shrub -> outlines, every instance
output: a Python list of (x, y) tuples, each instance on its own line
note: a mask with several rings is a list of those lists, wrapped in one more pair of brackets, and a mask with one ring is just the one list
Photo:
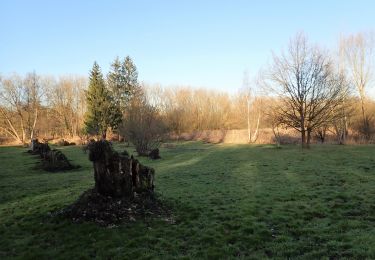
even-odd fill
[(122, 125), (121, 124), (120, 131), (121, 135), (134, 144), (138, 155), (143, 156), (148, 156), (149, 152), (159, 147), (161, 143), (167, 132), (167, 128), (162, 119), (157, 108), (148, 103), (146, 98), (142, 93), (132, 99), (129, 106)]

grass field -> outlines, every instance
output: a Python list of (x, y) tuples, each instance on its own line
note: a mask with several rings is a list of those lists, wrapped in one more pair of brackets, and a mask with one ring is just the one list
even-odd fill
[(160, 198), (173, 209), (175, 224), (160, 219), (149, 221), (138, 221), (111, 228), (100, 227), (91, 223), (75, 224), (60, 217), (52, 217), (49, 212), (60, 209), (76, 200), (81, 193), (93, 185), (92, 165), (79, 147), (61, 148), (72, 161), (83, 166), (79, 170), (63, 173), (50, 173), (33, 170), (36, 158), (24, 153), (25, 149), (14, 147), (0, 147), (0, 258), (55, 259), (97, 258), (101, 259), (194, 258), (242, 258), (246, 259), (273, 258), (354, 258), (358, 259), (369, 258), (375, 259), (375, 146), (314, 146), (311, 150), (303, 151), (297, 146), (288, 146), (278, 149), (270, 145), (257, 146), (243, 145), (213, 145), (198, 143), (181, 143), (172, 148), (161, 149), (162, 161), (140, 160), (156, 169), (156, 190)]

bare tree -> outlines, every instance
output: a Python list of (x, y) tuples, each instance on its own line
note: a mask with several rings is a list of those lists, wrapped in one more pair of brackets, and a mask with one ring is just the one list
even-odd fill
[(371, 118), (367, 115), (366, 110), (366, 91), (369, 86), (373, 76), (374, 48), (374, 39), (373, 35), (362, 33), (358, 33), (341, 39), (340, 45), (340, 49), (344, 51), (346, 60), (346, 64), (351, 76), (351, 79), (357, 90), (361, 101), (361, 107), (363, 126), (363, 133), (368, 140), (370, 137), (370, 130)]
[[(1, 82), (1, 86), (0, 95), (1, 106), (0, 110), (2, 118), (2, 122), (1, 129), (7, 133), (20, 143), (24, 141), (26, 135), (25, 133), (23, 116), (21, 102), (23, 90), (22, 91), (23, 86), (21, 77), (17, 75), (15, 75), (6, 78), (2, 78)], [(15, 117), (19, 117), (18, 121)]]
[[(281, 142), (281, 137), (280, 128), (283, 128), (282, 122), (283, 122), (282, 118), (276, 109), (273, 108), (273, 106), (269, 106), (266, 112), (266, 118), (272, 130), (277, 147), (280, 148)], [(277, 102), (277, 100), (273, 99), (271, 99), (267, 101), (270, 102)]]
[(41, 106), (42, 97), (44, 93), (44, 87), (41, 79), (34, 71), (33, 73), (29, 73), (26, 77), (24, 81), (25, 89), (25, 103), (24, 108), (26, 112), (27, 117), (27, 121), (26, 127), (29, 138), (30, 136), (30, 141), (34, 139), (35, 130), (38, 117)]
[(298, 34), (295, 38), (290, 41), (288, 51), (278, 56), (274, 55), (273, 60), (273, 64), (270, 69), (266, 81), (267, 85), (274, 94), (277, 94), (281, 102), (275, 109), (279, 114), (283, 124), (295, 129), (301, 133), (301, 137), (302, 147), (309, 147), (311, 140), (311, 133), (316, 129), (331, 122), (341, 116), (341, 113), (337, 113), (337, 109), (342, 105), (344, 99), (348, 94), (348, 85), (343, 77), (337, 73), (336, 74), (331, 61), (327, 55), (317, 47), (313, 47), (308, 44), (306, 37), (302, 34)]
[(23, 78), (16, 74), (6, 78), (3, 78), (0, 83), (0, 114), (3, 122), (0, 127), (4, 131), (14, 138), (18, 143), (24, 143), (28, 138), (32, 139), (34, 138), (35, 130), (41, 105), (41, 98), (43, 94), (43, 90), (39, 76), (35, 72), (27, 75), (24, 80)]
[(243, 101), (245, 101), (246, 105), (246, 119), (247, 123), (248, 141), (250, 143), (255, 143), (258, 137), (261, 114), (260, 106), (259, 106), (256, 94), (249, 81), (249, 76), (247, 70), (244, 74), (243, 84), (243, 88), (240, 95), (243, 97)]
[(149, 103), (145, 95), (140, 91), (131, 99), (122, 124), (119, 129), (122, 136), (124, 136), (135, 145), (138, 154), (144, 156), (148, 155), (150, 151), (159, 147), (167, 130), (163, 120), (161, 118), (157, 108)]
[(70, 136), (74, 136), (78, 134), (83, 124), (83, 118), (85, 106), (85, 102), (84, 91), (86, 87), (87, 83), (86, 79), (82, 77), (77, 77), (65, 76), (59, 78), (58, 82), (50, 82), (49, 87), (48, 85), (49, 90), (47, 95), (48, 101), (50, 107), (54, 113), (56, 119), (58, 120), (64, 134), (69, 134)]

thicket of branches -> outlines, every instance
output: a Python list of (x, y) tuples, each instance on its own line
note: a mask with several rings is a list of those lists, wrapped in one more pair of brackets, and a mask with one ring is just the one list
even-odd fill
[[(255, 142), (261, 130), (267, 128), (272, 130), (277, 141), (279, 129), (293, 128), (300, 132), (302, 144), (308, 145), (313, 138), (323, 143), (329, 133), (340, 143), (344, 143), (349, 136), (355, 136), (359, 141), (369, 142), (375, 139), (375, 102), (367, 93), (373, 84), (374, 43), (370, 35), (361, 33), (340, 39), (337, 51), (329, 52), (309, 43), (304, 35), (300, 34), (293, 38), (284, 54), (274, 56), (273, 62), (252, 83), (245, 79), (242, 87), (235, 93), (229, 93), (212, 90), (187, 87), (169, 87), (141, 84), (137, 82), (138, 72), (133, 62), (128, 56), (123, 60), (115, 59), (106, 77), (99, 73), (99, 83), (93, 86), (92, 73), (89, 79), (81, 76), (71, 76), (55, 77), (40, 75), (34, 72), (26, 75), (3, 75), (0, 79), (0, 138), (24, 144), (35, 137), (43, 139), (78, 137), (86, 139), (95, 134), (104, 138), (108, 132), (114, 138), (124, 138), (138, 144), (139, 153), (145, 153), (157, 145), (167, 134), (178, 137), (185, 133), (208, 130), (247, 129), (248, 142)], [(108, 95), (102, 103), (91, 98), (89, 93), (97, 93), (100, 89)], [(100, 128), (95, 129), (98, 125), (98, 114), (103, 114)], [(118, 114), (110, 119), (107, 108)], [(100, 112), (98, 104), (108, 103)]]

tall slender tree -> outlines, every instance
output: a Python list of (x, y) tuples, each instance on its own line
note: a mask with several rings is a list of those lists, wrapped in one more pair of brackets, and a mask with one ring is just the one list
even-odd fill
[(121, 93), (124, 85), (124, 81), (125, 81), (124, 77), (122, 74), (122, 66), (121, 62), (117, 56), (111, 65), (109, 73), (107, 75), (107, 81), (109, 89), (112, 93), (113, 98), (116, 105), (120, 106), (121, 98), (122, 94)]
[(139, 91), (138, 76), (138, 72), (136, 66), (133, 61), (128, 55), (123, 61), (121, 67), (122, 74), (124, 75), (124, 87), (122, 92), (124, 97), (124, 101), (128, 102), (130, 98), (131, 98)]
[(129, 102), (132, 97), (138, 89), (138, 74), (137, 69), (131, 58), (128, 56), (121, 62), (117, 56), (111, 65), (110, 71), (107, 76), (107, 80), (109, 88), (113, 96), (114, 101), (120, 110), (124, 113)]
[(361, 108), (363, 125), (361, 131), (367, 140), (370, 140), (374, 130), (372, 128), (372, 117), (368, 115), (366, 110), (367, 98), (367, 90), (371, 85), (374, 74), (373, 68), (375, 55), (375, 43), (373, 34), (358, 33), (358, 34), (349, 36), (346, 38), (341, 39), (341, 47), (345, 55), (349, 74), (354, 85), (358, 91), (361, 103)]
[(87, 111), (85, 115), (85, 129), (87, 133), (96, 135), (100, 135), (102, 139), (106, 139), (106, 134), (109, 127), (116, 129), (121, 121), (121, 114), (112, 97), (110, 92), (107, 88), (100, 68), (96, 61), (94, 64), (90, 74), (88, 91), (86, 92), (87, 106)]

